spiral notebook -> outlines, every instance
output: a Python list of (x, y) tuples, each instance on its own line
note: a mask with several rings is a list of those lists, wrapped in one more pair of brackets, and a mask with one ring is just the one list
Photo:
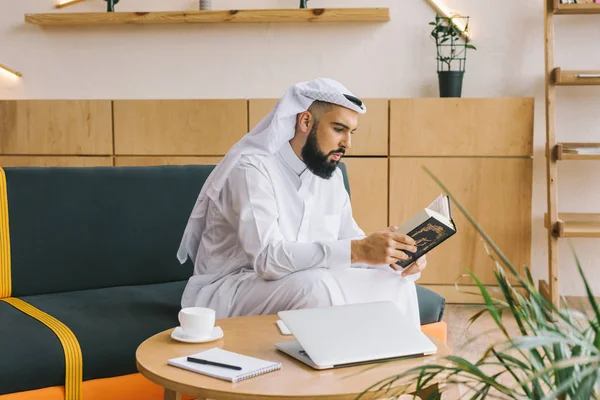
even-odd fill
[[(177, 367), (234, 383), (273, 371), (281, 369), (281, 363), (272, 362), (228, 351), (218, 348), (212, 348), (208, 350), (183, 357), (174, 358), (168, 360), (168, 364)], [(240, 371), (215, 366), (199, 364), (187, 361), (187, 357), (193, 357), (219, 363), (232, 365), (242, 367)]]

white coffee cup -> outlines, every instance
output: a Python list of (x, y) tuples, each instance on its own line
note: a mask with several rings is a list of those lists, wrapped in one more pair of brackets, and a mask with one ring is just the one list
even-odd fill
[(182, 333), (186, 336), (197, 338), (202, 338), (209, 337), (213, 332), (215, 321), (215, 311), (212, 309), (200, 307), (188, 307), (180, 310), (178, 317)]

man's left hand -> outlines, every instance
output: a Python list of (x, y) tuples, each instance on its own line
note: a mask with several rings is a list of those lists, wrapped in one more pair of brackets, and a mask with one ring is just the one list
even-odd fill
[(403, 271), (401, 276), (407, 276), (419, 273), (423, 271), (426, 268), (427, 264), (426, 256), (424, 255), (418, 259), (407, 267), (405, 269), (395, 264), (390, 264), (391, 268), (398, 271)]

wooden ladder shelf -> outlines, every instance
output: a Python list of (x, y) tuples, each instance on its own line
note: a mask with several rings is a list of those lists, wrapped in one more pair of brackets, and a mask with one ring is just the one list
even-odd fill
[[(568, 237), (591, 238), (600, 238), (600, 213), (559, 213), (557, 223), (554, 228), (556, 236), (562, 238)], [(548, 221), (546, 213), (546, 222)], [(546, 223), (546, 228), (548, 228), (548, 224)]]
[(556, 146), (556, 156), (557, 160), (600, 160), (600, 143), (558, 143)]
[(554, 13), (558, 15), (565, 14), (580, 14), (578, 15), (587, 14), (600, 14), (600, 4), (556, 4), (555, 6)]
[(556, 85), (562, 85), (566, 86), (573, 85), (600, 85), (600, 71), (564, 71), (558, 67), (553, 70), (553, 80)]
[(600, 14), (600, 4), (559, 4), (559, 0), (545, 0), (545, 45), (546, 89), (546, 154), (547, 188), (547, 212), (545, 216), (545, 225), (548, 230), (548, 277), (549, 281), (540, 280), (539, 285), (540, 290), (555, 306), (560, 307), (559, 280), (559, 267), (558, 244), (560, 238), (577, 237), (600, 238), (600, 214), (592, 213), (558, 213), (558, 167), (559, 161), (568, 160), (600, 160), (600, 143), (559, 143), (556, 139), (556, 94), (558, 86), (582, 85), (600, 85), (600, 70), (564, 70), (554, 65), (555, 59), (555, 15), (568, 14)]

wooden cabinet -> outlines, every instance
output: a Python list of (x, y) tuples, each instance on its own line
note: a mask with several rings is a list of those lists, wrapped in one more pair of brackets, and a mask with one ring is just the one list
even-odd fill
[[(529, 265), (531, 249), (532, 158), (533, 128), (533, 98), (492, 98), (484, 99), (440, 98), (415, 98), (411, 99), (365, 99), (367, 113), (359, 117), (359, 128), (352, 138), (352, 148), (343, 159), (349, 172), (354, 218), (367, 235), (393, 224), (400, 225), (433, 200), (442, 191), (421, 167), (426, 166), (444, 182), (516, 266)], [(270, 112), (276, 99), (224, 99), (216, 100), (19, 101), (0, 101), (0, 166), (61, 166), (201, 164), (216, 164), (236, 142)], [(457, 294), (453, 285), (460, 275), (471, 269), (486, 285), (495, 285), (493, 266), (478, 235), (455, 206), (454, 216), (459, 232), (428, 255), (429, 266), (419, 282), (445, 296), (450, 301), (481, 302), (480, 297)], [(564, 158), (574, 157), (568, 145), (561, 153)]]

